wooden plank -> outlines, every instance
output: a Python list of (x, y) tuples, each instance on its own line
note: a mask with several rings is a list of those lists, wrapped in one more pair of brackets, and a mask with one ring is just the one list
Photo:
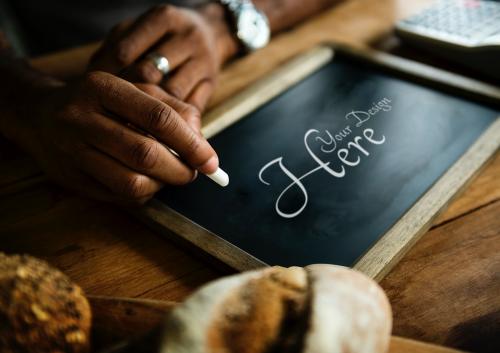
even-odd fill
[(21, 183), (28, 182), (31, 178), (36, 178), (41, 174), (40, 170), (33, 160), (24, 153), (16, 146), (6, 140), (0, 134), (0, 162), (1, 166), (0, 171), (0, 196), (7, 192), (2, 189), (9, 187), (14, 187), (14, 184), (21, 182)]
[(494, 202), (500, 200), (500, 184), (499, 180), (500, 172), (500, 154), (498, 151), (494, 159), (466, 189), (463, 194), (450, 204), (443, 214), (434, 221), (434, 226), (437, 226), (443, 223), (459, 217), (483, 206)]
[(331, 60), (334, 54), (333, 49), (327, 46), (320, 46), (295, 58), (282, 67), (271, 73), (263, 79), (253, 84), (246, 89), (213, 109), (204, 117), (202, 131), (203, 135), (208, 139), (227, 127), (235, 123), (260, 106), (274, 98), (288, 88), (299, 82), (325, 64)]
[(356, 264), (354, 268), (380, 281), (430, 227), (433, 221), (460, 192), (464, 190), (469, 181), (477, 175), (498, 149), (500, 145), (500, 117), (471, 147), (417, 202)]
[[(12, 192), (6, 193), (0, 191), (0, 233), (10, 226), (19, 222), (21, 223), (40, 213), (50, 211), (54, 205), (57, 194), (47, 183), (41, 184), (38, 182), (28, 187), (22, 183), (17, 183), (14, 188), (9, 188)], [(21, 185), (24, 188), (20, 189)]]
[(97, 50), (101, 43), (102, 42), (94, 42), (85, 45), (56, 52), (32, 59), (31, 64), (34, 68), (52, 76), (63, 79), (74, 77), (82, 74), (85, 70), (92, 54)]
[(392, 336), (389, 349), (389, 353), (457, 353), (461, 351), (449, 348), (416, 341), (403, 338), (395, 336)]
[(89, 296), (88, 299), (91, 306), (92, 314), (92, 347), (94, 352), (98, 352), (121, 341), (129, 340), (135, 337), (141, 337), (162, 324), (166, 316), (177, 303), (173, 302), (141, 299), (94, 296)]
[[(198, 286), (219, 276), (222, 272), (213, 269), (203, 262), (152, 232), (127, 214), (113, 206), (68, 195), (56, 187), (41, 186), (24, 197), (20, 197), (17, 206), (15, 197), (2, 207), (14, 207), (19, 209), (8, 216), (8, 222), (3, 221), (5, 216), (0, 212), (0, 237), (1, 251), (12, 253), (26, 253), (45, 259), (65, 272), (89, 294), (134, 297), (144, 296), (165, 300), (182, 300)], [(29, 204), (30, 200), (35, 203), (35, 211), (24, 212), (22, 208)]]
[[(92, 309), (93, 315), (93, 338), (97, 340), (97, 344), (101, 347), (114, 342), (122, 340), (128, 340), (132, 337), (140, 336), (161, 325), (165, 317), (177, 304), (174, 302), (169, 302), (150, 300), (94, 296), (90, 296), (89, 299)], [(459, 351), (439, 346), (429, 344), (399, 337), (391, 337), (389, 353), (458, 353)]]
[(381, 283), (389, 298), (392, 306), (394, 319), (394, 334), (465, 350), (488, 352), (500, 352), (500, 295), (500, 200), (465, 216), (436, 228), (426, 234)]
[[(228, 265), (232, 268), (241, 271), (256, 269), (267, 265), (265, 263), (206, 229), (194, 223), (190, 220), (158, 201), (154, 199), (147, 204), (133, 213), (156, 230), (160, 234), (174, 241), (190, 246), (194, 250), (200, 249), (207, 254), (210, 255)], [(176, 240), (176, 236), (181, 238)]]

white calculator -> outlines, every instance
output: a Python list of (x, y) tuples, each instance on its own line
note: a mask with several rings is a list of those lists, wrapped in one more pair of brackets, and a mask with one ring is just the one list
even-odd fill
[(500, 1), (490, 0), (438, 0), (432, 6), (413, 16), (398, 22), (396, 26), (396, 33), (405, 41), (451, 60), (455, 61), (488, 75), (500, 79)]

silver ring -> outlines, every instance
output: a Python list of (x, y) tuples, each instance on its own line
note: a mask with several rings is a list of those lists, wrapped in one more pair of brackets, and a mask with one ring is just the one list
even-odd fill
[(160, 71), (163, 75), (167, 75), (169, 73), (170, 67), (168, 59), (166, 57), (159, 54), (155, 52), (153, 52), (149, 54), (148, 53), (147, 58), (152, 61), (153, 64), (159, 72)]

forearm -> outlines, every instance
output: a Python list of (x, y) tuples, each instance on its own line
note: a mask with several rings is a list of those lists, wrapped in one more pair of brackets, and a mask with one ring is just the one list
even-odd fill
[[(281, 31), (285, 30), (333, 5), (342, 0), (252, 0), (257, 8), (263, 11), (268, 18), (272, 33), (275, 34)], [(216, 28), (219, 50), (221, 54), (221, 62), (223, 63), (231, 58), (239, 52), (239, 44), (233, 31), (227, 20), (227, 14), (222, 5), (215, 3), (210, 3), (199, 8), (200, 12), (205, 17), (212, 27)]]
[(5, 38), (0, 31), (0, 77), (2, 77), (2, 85), (0, 85), (0, 134), (9, 139), (19, 142), (24, 139), (23, 134), (23, 127), (27, 122), (27, 118), (36, 113), (36, 105), (43, 100), (43, 93), (50, 87), (56, 87), (64, 84), (31, 68), (25, 60), (15, 57), (11, 51)]
[(286, 29), (314, 15), (340, 1), (341, 0), (253, 0), (255, 6), (265, 13), (269, 20), (271, 30), (273, 34)]

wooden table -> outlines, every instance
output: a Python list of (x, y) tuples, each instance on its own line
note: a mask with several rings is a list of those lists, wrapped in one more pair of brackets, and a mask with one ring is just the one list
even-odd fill
[[(147, 298), (180, 301), (197, 287), (226, 273), (202, 259), (166, 240), (116, 207), (78, 198), (45, 181), (35, 165), (25, 156), (4, 141), (0, 141), (0, 249), (9, 253), (28, 253), (45, 259), (65, 272), (89, 294)], [(500, 352), (500, 205), (500, 154), (496, 157), (435, 222), (432, 228), (388, 275), (381, 284), (389, 296), (394, 314), (394, 334), (472, 351)], [(298, 27), (275, 38), (269, 47), (231, 64), (221, 75), (219, 87), (211, 103), (213, 107), (251, 82), (263, 76), (289, 58), (320, 42), (333, 40), (359, 46), (373, 44), (391, 32), (394, 21), (425, 5), (428, 1), (382, 0), (353, 0), (346, 2)], [(71, 76), (81, 72), (95, 44), (33, 60), (33, 65), (61, 77)]]

